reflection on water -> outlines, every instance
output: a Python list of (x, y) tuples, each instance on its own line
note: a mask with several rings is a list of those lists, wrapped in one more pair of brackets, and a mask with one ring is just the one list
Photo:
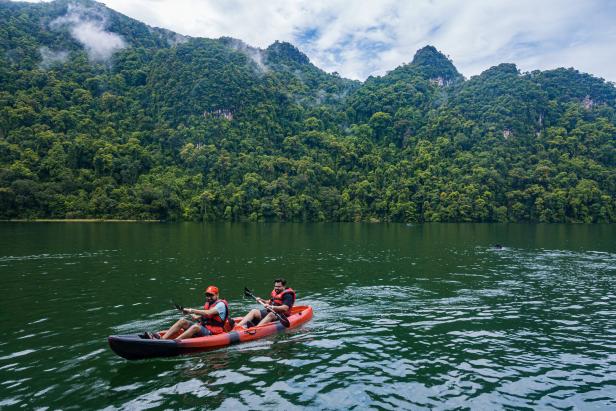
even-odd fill
[[(0, 225), (3, 232), (0, 258), (3, 284), (0, 325), (5, 332), (0, 344), (0, 407), (68, 409), (145, 409), (155, 407), (175, 409), (298, 409), (519, 408), (614, 409), (616, 405), (616, 271), (615, 228), (607, 226), (399, 225), (95, 225)], [(169, 300), (195, 307), (202, 303), (202, 288), (216, 282), (237, 316), (253, 307), (253, 302), (240, 297), (245, 284), (264, 296), (271, 290), (271, 279), (284, 274), (298, 293), (301, 303), (314, 305), (315, 318), (303, 327), (278, 336), (192, 356), (128, 362), (112, 354), (105, 343), (107, 334), (162, 329), (178, 318)], [(497, 242), (506, 245), (501, 250), (489, 246)]]

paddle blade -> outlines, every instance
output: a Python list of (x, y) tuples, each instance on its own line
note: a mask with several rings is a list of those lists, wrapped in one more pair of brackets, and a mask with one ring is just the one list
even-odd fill
[(288, 328), (290, 327), (290, 323), (288, 319), (289, 318), (287, 318), (283, 316), (279, 316), (280, 321), (282, 325), (286, 328)]
[(246, 287), (244, 289), (244, 295), (248, 297), (254, 297), (253, 293)]

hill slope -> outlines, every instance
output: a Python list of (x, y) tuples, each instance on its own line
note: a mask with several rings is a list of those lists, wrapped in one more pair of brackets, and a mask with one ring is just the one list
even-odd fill
[(276, 42), (263, 51), (231, 38), (211, 39), (191, 38), (148, 26), (91, 1), (26, 4), (0, 0), (0, 218), (70, 218), (80, 217), (218, 220), (341, 221), (474, 221), (615, 222), (616, 218), (616, 89), (612, 84), (569, 68), (521, 74), (514, 64), (502, 64), (466, 81), (448, 58), (431, 46), (420, 49), (410, 63), (361, 83), (323, 72), (292, 44)]

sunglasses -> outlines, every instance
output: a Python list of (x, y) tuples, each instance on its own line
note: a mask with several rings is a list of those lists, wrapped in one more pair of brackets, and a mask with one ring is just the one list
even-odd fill
[(214, 295), (215, 294), (208, 293), (204, 294), (207, 296), (205, 297), (213, 297)]

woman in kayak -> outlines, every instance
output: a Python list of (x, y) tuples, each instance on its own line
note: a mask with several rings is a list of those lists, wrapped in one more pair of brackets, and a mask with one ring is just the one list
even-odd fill
[(193, 320), (200, 322), (191, 322), (185, 319), (178, 320), (162, 337), (162, 339), (170, 339), (181, 329), (186, 330), (175, 340), (181, 340), (186, 338), (197, 337), (220, 334), (233, 328), (229, 321), (230, 316), (230, 312), (227, 301), (223, 299), (219, 299), (219, 289), (215, 286), (211, 285), (205, 290), (206, 302), (203, 309), (184, 308), (183, 311), (187, 314), (191, 314)]
[(257, 298), (261, 303), (266, 305), (267, 308), (261, 309), (253, 309), (242, 319), (238, 325), (245, 328), (249, 326), (262, 325), (266, 324), (275, 320), (276, 316), (272, 312), (268, 312), (268, 308), (269, 308), (281, 315), (288, 316), (290, 313), (296, 298), (296, 294), (292, 288), (286, 286), (286, 280), (283, 278), (278, 278), (274, 280), (274, 288), (271, 293), (271, 297), (269, 301)]

